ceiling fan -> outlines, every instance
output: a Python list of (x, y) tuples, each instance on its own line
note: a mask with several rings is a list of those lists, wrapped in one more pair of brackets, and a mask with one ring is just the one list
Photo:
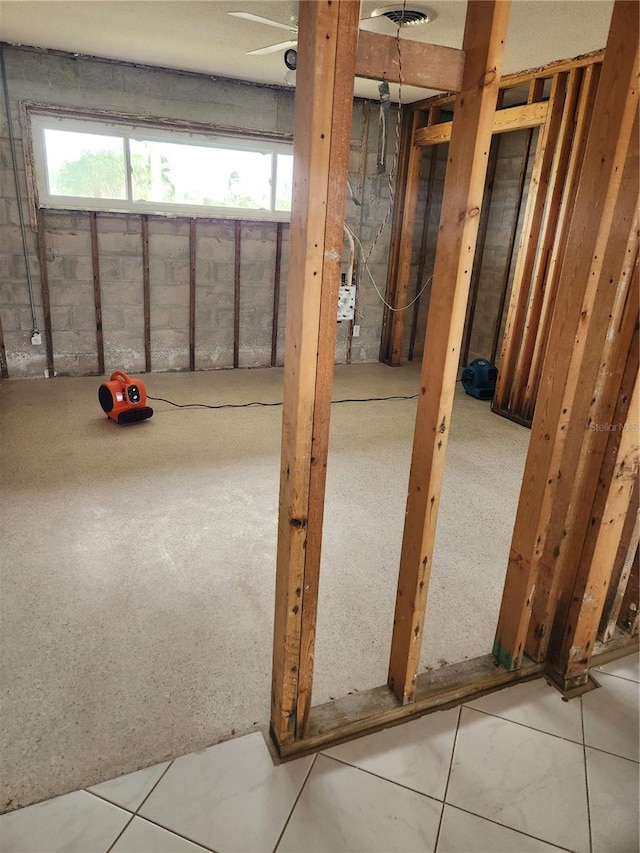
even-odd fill
[[(415, 6), (410, 6), (405, 3), (400, 3), (391, 6), (387, 6), (374, 10), (369, 17), (361, 20), (361, 28), (377, 32), (381, 34), (395, 34), (398, 27), (414, 26), (431, 22), (436, 17), (435, 13), (428, 9)], [(289, 24), (284, 23), (246, 12), (240, 11), (227, 13), (231, 16), (289, 31), (294, 37), (286, 41), (249, 51), (246, 55), (264, 55), (296, 47), (297, 41), (296, 37), (298, 31), (297, 22), (294, 17)]]

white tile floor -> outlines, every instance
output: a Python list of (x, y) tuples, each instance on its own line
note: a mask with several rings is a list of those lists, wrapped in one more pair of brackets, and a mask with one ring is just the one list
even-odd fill
[(520, 853), (565, 850), (581, 853), (635, 853), (638, 849), (638, 708), (640, 657), (637, 653), (593, 672), (602, 687), (566, 704), (543, 680), (519, 685), (455, 709), (440, 712), (280, 766), (274, 766), (261, 734), (253, 733), (157, 766), (0, 817), (0, 853), (192, 853), (199, 851), (263, 853), (357, 852)]

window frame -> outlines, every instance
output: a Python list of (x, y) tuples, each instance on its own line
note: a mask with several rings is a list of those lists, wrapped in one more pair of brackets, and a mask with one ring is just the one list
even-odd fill
[[(113, 112), (66, 108), (34, 103), (22, 103), (21, 110), (26, 160), (29, 193), (34, 211), (40, 208), (62, 211), (88, 211), (156, 215), (169, 218), (197, 218), (278, 222), (290, 222), (290, 211), (276, 209), (277, 154), (293, 154), (293, 134), (257, 131), (181, 120), (160, 119)], [(190, 144), (200, 147), (254, 151), (272, 155), (270, 210), (251, 208), (133, 200), (129, 138), (136, 140)], [(124, 138), (125, 181), (128, 198), (124, 200), (52, 195), (48, 187), (48, 172), (43, 132), (47, 128)]]

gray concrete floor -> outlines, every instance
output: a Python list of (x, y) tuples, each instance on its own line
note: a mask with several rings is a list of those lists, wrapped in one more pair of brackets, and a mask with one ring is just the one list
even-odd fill
[[(152, 420), (123, 428), (106, 419), (97, 404), (98, 378), (7, 381), (0, 386), (1, 584), (2, 785), (0, 811), (60, 794), (211, 745), (218, 739), (268, 723), (281, 409), (179, 410), (157, 402)], [(315, 703), (385, 683), (416, 401), (343, 403), (333, 407), (314, 692)], [(529, 431), (491, 414), (488, 404), (468, 398), (458, 387), (444, 484), (421, 667), (431, 668), (489, 652), (493, 639)], [(223, 403), (281, 399), (282, 370), (267, 369), (186, 374), (154, 374), (144, 377), (148, 393), (182, 402)], [(376, 364), (337, 367), (334, 398), (414, 394), (418, 383), (417, 365), (394, 369)]]

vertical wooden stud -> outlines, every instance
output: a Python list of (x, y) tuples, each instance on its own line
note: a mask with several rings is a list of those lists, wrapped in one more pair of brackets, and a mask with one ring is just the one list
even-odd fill
[[(467, 316), (463, 338), (461, 365), (467, 365), (473, 329), (473, 325), (478, 295), (483, 262), (484, 250), (487, 233), (493, 189), (502, 135), (497, 134), (492, 137), (487, 170), (487, 175), (473, 266), (470, 289), (470, 297), (467, 309)], [(500, 104), (502, 92), (499, 92), (498, 105)]]
[[(429, 234), (429, 227), (433, 203), (433, 194), (437, 164), (437, 157), (438, 145), (432, 145), (430, 151), (429, 168), (427, 182), (425, 207), (415, 291), (408, 354), (408, 360), (412, 362), (414, 354), (421, 298), (420, 294), (424, 284), (424, 271), (425, 267)], [(437, 106), (428, 111), (427, 126), (431, 125), (439, 118), (440, 110)]]
[(336, 332), (336, 310), (339, 288), (356, 51), (360, 3), (348, 0), (338, 3), (321, 0), (300, 5), (294, 132), (294, 169), (287, 304), (287, 320), (274, 634), (271, 721), (272, 737), (281, 748), (304, 733), (310, 713), (320, 552)]
[(462, 90), (456, 99), (426, 332), (401, 556), (389, 670), (389, 685), (403, 703), (412, 702), (419, 660), (439, 501), (466, 307), (501, 71), (504, 41), (509, 11), (509, 2), (468, 2), (463, 46), (466, 56)]
[[(621, 391), (621, 382), (629, 372), (633, 375), (637, 368), (637, 348), (638, 306), (637, 258), (638, 252), (638, 221), (636, 212), (624, 254), (621, 272), (615, 268), (624, 249), (624, 241), (615, 236), (611, 237), (604, 251), (602, 274), (604, 291), (584, 300), (583, 310), (591, 319), (576, 343), (575, 357), (580, 360), (578, 386), (571, 401), (565, 399), (566, 407), (577, 413), (586, 412), (588, 429), (576, 419), (566, 424), (558, 471), (572, 471), (572, 477), (560, 477), (554, 487), (555, 510), (540, 542), (540, 567), (525, 652), (538, 661), (546, 656), (554, 619), (561, 622), (568, 607), (572, 580), (579, 565), (585, 570), (588, 563), (585, 540), (589, 540), (594, 513), (592, 509), (609, 436), (602, 426), (625, 418), (626, 410), (615, 415), (619, 393), (630, 394), (630, 387)], [(617, 203), (614, 216), (615, 227), (622, 232), (636, 211), (638, 178), (637, 159), (631, 157), (630, 167), (622, 177), (628, 193), (620, 192), (621, 200), (627, 195), (626, 206)]]
[(239, 368), (239, 362), (240, 324), (240, 298), (241, 276), (241, 221), (236, 220), (234, 225), (235, 243), (234, 285), (234, 327), (233, 350), (233, 368)]
[(145, 368), (146, 372), (151, 372), (151, 330), (150, 307), (150, 276), (148, 216), (143, 214), (141, 217), (141, 232), (142, 246), (143, 268), (143, 303)]
[(89, 213), (90, 225), (94, 299), (96, 330), (98, 372), (101, 376), (105, 371), (104, 346), (101, 301), (101, 290), (99, 264), (99, 251), (97, 227), (97, 216), (96, 212)]
[(394, 275), (395, 280), (391, 283), (388, 278), (387, 290), (392, 299), (387, 299), (383, 315), (381, 359), (391, 366), (397, 366), (401, 363), (404, 332), (404, 318), (413, 249), (413, 243), (420, 177), (420, 170), (422, 158), (422, 148), (417, 147), (413, 141), (416, 129), (422, 125), (422, 113), (417, 111), (408, 114), (403, 126), (403, 135), (406, 135), (406, 169), (403, 176), (398, 175), (398, 179), (404, 177), (403, 199), (400, 203), (397, 198), (394, 207), (393, 230), (390, 249), (397, 257), (397, 262), (389, 267), (389, 275)]
[(529, 375), (525, 390), (521, 413), (526, 422), (532, 420), (539, 386), (543, 360), (547, 345), (559, 274), (562, 265), (569, 221), (574, 202), (585, 149), (587, 134), (590, 124), (600, 70), (600, 64), (591, 64), (583, 71), (578, 104), (575, 117), (575, 127), (570, 144), (569, 160), (563, 184), (562, 193), (544, 284), (543, 304), (534, 347), (529, 362)]
[(278, 221), (276, 236), (276, 255), (275, 260), (274, 283), (272, 318), (272, 331), (271, 358), (270, 362), (271, 366), (276, 366), (277, 359), (278, 326), (279, 316), (280, 292), (282, 241), (283, 223)]
[(599, 631), (599, 638), (604, 642), (608, 642), (613, 638), (632, 571), (634, 562), (638, 560), (638, 550), (640, 543), (640, 519), (638, 511), (638, 496), (636, 488), (634, 498), (630, 503), (626, 521), (616, 559), (619, 564), (619, 572), (612, 574), (613, 585), (609, 585), (609, 590)]
[(522, 417), (522, 407), (529, 384), (531, 364), (536, 347), (540, 344), (542, 328), (549, 317), (552, 291), (545, 285), (554, 238), (558, 230), (558, 218), (562, 196), (566, 188), (566, 178), (574, 132), (574, 121), (581, 80), (581, 70), (573, 68), (567, 75), (566, 92), (546, 188), (544, 209), (539, 228), (536, 253), (529, 286), (529, 298), (522, 337), (517, 356), (514, 385), (510, 410)]
[[(582, 375), (586, 340), (604, 339), (608, 323), (607, 308), (611, 299), (609, 278), (618, 279), (627, 242), (620, 246), (621, 215), (627, 216), (638, 193), (631, 180), (621, 184), (627, 161), (637, 110), (637, 42), (627, 36), (638, 27), (638, 6), (616, 1), (579, 185), (571, 221), (550, 336), (544, 379), (537, 405), (517, 513), (493, 654), (509, 670), (520, 668), (530, 623), (534, 594), (539, 595), (538, 583), (542, 566), (551, 580), (547, 588), (551, 590), (566, 510), (556, 493), (565, 491), (564, 478), (570, 482), (574, 468), (567, 459), (575, 449), (566, 435), (586, 423), (589, 401), (589, 378)], [(546, 619), (538, 634), (550, 630)], [(598, 319), (592, 324), (594, 305)], [(625, 226), (630, 228), (633, 213)]]
[(629, 409), (629, 416), (621, 435), (614, 468), (607, 491), (605, 504), (599, 523), (598, 530), (588, 572), (578, 572), (567, 617), (567, 626), (555, 668), (559, 672), (566, 687), (577, 686), (587, 680), (589, 663), (603, 610), (606, 590), (613, 570), (619, 542), (637, 483), (640, 458), (639, 440), (636, 421), (640, 405), (639, 377), (636, 371)]
[(500, 341), (500, 334), (502, 327), (502, 322), (507, 296), (519, 221), (521, 212), (528, 165), (534, 130), (531, 128), (525, 131), (526, 135), (519, 176), (516, 190), (515, 203), (504, 267), (500, 288), (500, 292), (491, 351), (489, 359), (491, 363), (495, 363)]
[(36, 227), (38, 251), (41, 279), (41, 287), (44, 317), (47, 364), (48, 375), (52, 378), (55, 374), (54, 367), (53, 345), (50, 302), (48, 276), (44, 212), (42, 208), (38, 208), (36, 215)]
[(190, 217), (189, 224), (189, 244), (190, 266), (189, 291), (189, 367), (191, 371), (195, 371), (195, 345), (196, 323), (196, 282), (197, 260), (197, 227), (196, 219)]
[(0, 379), (5, 379), (9, 378), (8, 366), (7, 363), (6, 352), (3, 329), (1, 317), (0, 318)]
[(539, 133), (523, 221), (507, 317), (493, 406), (494, 410), (500, 413), (509, 411), (512, 392), (517, 381), (516, 367), (529, 299), (529, 288), (536, 257), (540, 228), (544, 212), (546, 194), (564, 105), (566, 74), (555, 74), (553, 79), (547, 118)]

